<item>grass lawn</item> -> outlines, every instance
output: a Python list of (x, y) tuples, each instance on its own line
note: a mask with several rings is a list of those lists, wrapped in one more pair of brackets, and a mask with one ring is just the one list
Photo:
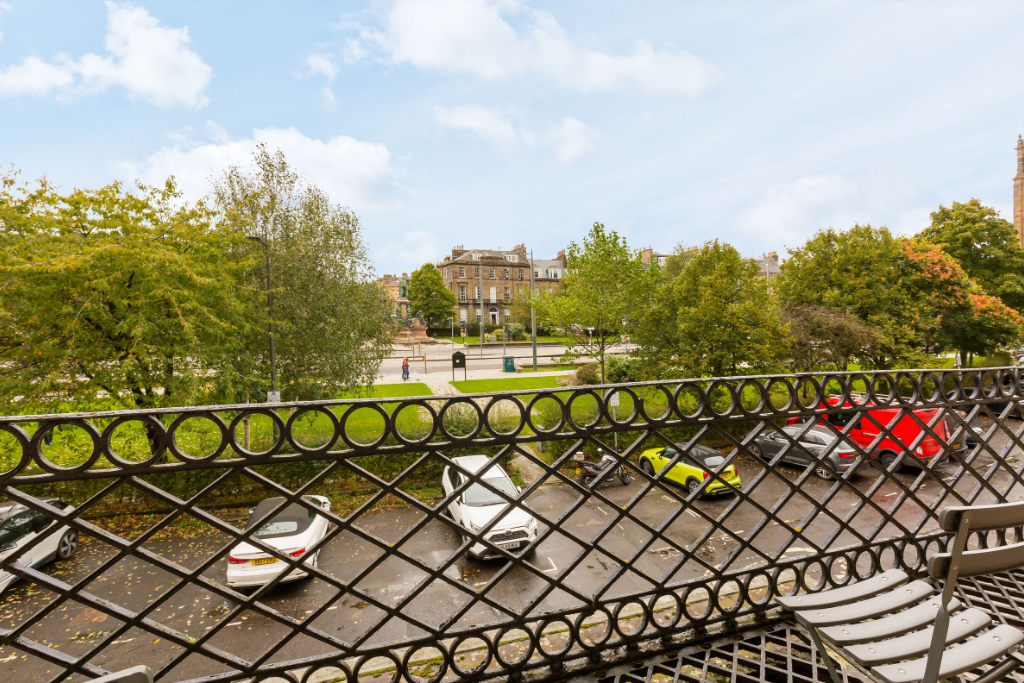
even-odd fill
[[(556, 370), (575, 370), (579, 367), (574, 364), (540, 364), (539, 362), (537, 371), (542, 372)], [(521, 372), (530, 373), (534, 372), (532, 366), (532, 362), (526, 359)]]
[(491, 392), (554, 388), (559, 386), (558, 381), (562, 377), (552, 376), (545, 377), (511, 378), (455, 381), (450, 383), (463, 393), (484, 393)]

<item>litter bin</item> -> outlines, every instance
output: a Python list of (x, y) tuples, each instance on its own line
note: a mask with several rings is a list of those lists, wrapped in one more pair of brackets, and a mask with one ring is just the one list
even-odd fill
[(514, 356), (509, 356), (507, 355), (502, 357), (503, 359), (503, 371), (507, 373), (515, 373)]

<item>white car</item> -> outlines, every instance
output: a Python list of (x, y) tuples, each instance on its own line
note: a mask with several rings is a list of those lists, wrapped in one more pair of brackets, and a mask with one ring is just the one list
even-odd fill
[[(70, 558), (76, 552), (78, 545), (78, 532), (20, 504), (10, 504), (0, 508), (0, 561), (19, 554), (21, 548), (40, 535), (45, 535), (45, 539), (17, 559), (18, 563), (32, 567), (37, 567), (54, 560), (64, 560)], [(18, 578), (16, 575), (0, 570), (0, 592), (5, 589)], [(42, 500), (53, 507), (66, 511), (74, 508), (58, 499), (51, 498)]]
[[(448, 505), (448, 513), (457, 524), (473, 532), (478, 532), (496, 517), (501, 518), (484, 537), (503, 550), (518, 550), (536, 538), (538, 526), (536, 518), (520, 508), (513, 508), (503, 499), (478, 483), (473, 483), (457, 498)], [(483, 479), (491, 486), (514, 499), (521, 493), (500, 465), (495, 464), (484, 473)], [(486, 465), (490, 458), (484, 455), (471, 455), (452, 458), (454, 462), (465, 471), (476, 474)], [(446, 466), (442, 476), (443, 489), (446, 495), (451, 495), (465, 480), (458, 469)], [(503, 557), (500, 553), (481, 543), (474, 543), (469, 550), (469, 555), (478, 558)]]
[[(264, 519), (270, 512), (284, 502), (284, 498), (271, 498), (260, 502), (250, 511), (245, 532), (260, 524), (252, 536), (286, 555), (294, 557), (306, 556), (303, 564), (316, 567), (319, 549), (310, 553), (306, 551), (325, 537), (330, 525), (328, 519), (297, 503), (293, 503), (285, 507), (268, 519)], [(229, 587), (254, 587), (266, 584), (283, 572), (290, 569), (288, 565), (253, 545), (244, 542), (232, 547), (228, 554), (227, 581)], [(330, 510), (330, 502), (326, 497), (313, 495), (302, 497), (307, 502), (324, 510)], [(282, 579), (281, 583), (302, 579), (308, 576), (307, 572), (295, 569)]]

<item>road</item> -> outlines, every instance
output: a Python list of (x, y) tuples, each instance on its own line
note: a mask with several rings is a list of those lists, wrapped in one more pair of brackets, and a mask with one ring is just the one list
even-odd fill
[[(739, 504), (723, 520), (727, 531), (718, 530), (702, 544), (695, 557), (680, 565), (680, 554), (668, 541), (685, 548), (694, 544), (736, 501), (732, 495), (703, 499), (684, 511), (665, 529), (664, 538), (648, 544), (651, 535), (633, 520), (616, 520), (617, 513), (640, 493), (643, 482), (635, 478), (627, 487), (615, 482), (600, 489), (612, 505), (590, 498), (576, 513), (567, 513), (579, 494), (571, 487), (549, 480), (526, 500), (543, 523), (560, 525), (528, 558), (538, 573), (515, 568), (489, 589), (486, 595), (510, 611), (523, 610), (556, 579), (587, 596), (604, 589), (609, 597), (652, 588), (654, 583), (700, 577), (724, 560), (748, 533), (766, 520), (763, 512), (795, 488), (796, 469), (782, 469), (784, 476), (770, 474), (760, 483), (750, 501)], [(227, 616), (233, 604), (193, 585), (179, 587), (171, 575), (136, 558), (121, 561), (87, 587), (89, 592), (138, 612), (160, 595), (172, 595), (151, 617), (196, 639), (226, 619), (231, 620), (211, 641), (213, 645), (244, 658), (258, 658), (288, 633), (289, 629), (253, 612)], [(177, 655), (178, 647), (136, 629), (114, 635), (121, 623), (83, 605), (66, 603), (27, 634), (32, 638), (73, 655), (85, 652), (103, 638), (112, 641), (93, 662), (111, 671), (143, 663), (158, 669)], [(375, 628), (370, 644), (397, 643), (423, 634), (419, 628), (398, 616), (388, 619), (383, 611), (314, 578), (279, 587), (264, 601), (291, 617), (301, 618), (327, 603), (331, 604), (313, 625), (348, 642)], [(838, 525), (822, 514), (794, 535), (818, 500), (823, 500), (832, 483), (810, 478), (734, 561), (727, 569), (746, 567), (764, 561), (757, 551), (768, 553), (787, 547), (786, 558), (810, 552), (809, 544), (823, 541)], [(355, 521), (359, 528), (434, 568), (446, 562), (459, 547), (459, 532), (446, 520), (432, 520), (422, 531), (402, 543), (403, 534), (423, 516), (411, 507), (366, 514)], [(402, 613), (436, 626), (463, 607), (504, 567), (502, 561), (475, 561), (462, 556), (445, 572), (453, 584), (436, 581), (406, 607)], [(346, 531), (322, 549), (319, 567), (336, 578), (349, 583), (384, 551)], [(360, 590), (389, 605), (396, 605), (428, 575), (407, 562), (392, 557), (356, 584)], [(220, 551), (228, 539), (217, 531), (203, 530), (149, 542), (146, 548), (189, 569)], [(0, 600), (0, 627), (12, 628), (55, 597), (24, 582), (11, 587)], [(84, 538), (80, 552), (70, 561), (48, 566), (46, 572), (73, 584), (112, 553), (95, 539)], [(0, 650), (0, 670), (14, 681), (46, 680), (57, 668), (9, 648)], [(658, 526), (679, 510), (679, 501), (655, 488), (642, 497), (633, 514), (648, 525)], [(270, 662), (331, 652), (331, 646), (301, 635), (290, 641), (270, 658)], [(174, 681), (225, 671), (225, 667), (197, 656), (182, 661), (165, 680)], [(484, 624), (500, 619), (499, 609), (478, 602), (458, 621), (462, 625)], [(580, 600), (557, 588), (542, 600), (535, 613), (579, 606)], [(859, 500), (853, 490), (843, 489), (827, 507), (841, 517)], [(645, 548), (635, 567), (606, 589), (613, 572), (641, 548)], [(867, 509), (854, 518), (853, 529), (864, 532), (872, 528), (881, 516)], [(745, 482), (758, 475), (762, 466), (745, 456), (735, 461)], [(893, 503), (899, 488), (889, 483), (872, 497), (884, 509)], [(922, 514), (915, 504), (905, 504), (895, 516), (910, 525)], [(212, 580), (224, 581), (223, 558), (204, 574)], [(866, 492), (874, 477), (856, 476), (854, 487)], [(928, 483), (921, 495), (928, 500), (940, 492), (938, 483)], [(608, 527), (600, 550), (587, 547)], [(907, 485), (916, 478), (913, 469), (897, 475)], [(841, 535), (838, 546), (855, 541), (849, 530)], [(972, 486), (964, 481), (957, 488), (966, 494)], [(572, 570), (566, 568), (580, 556), (584, 559)], [(1000, 472), (994, 483), (1007, 481)]]

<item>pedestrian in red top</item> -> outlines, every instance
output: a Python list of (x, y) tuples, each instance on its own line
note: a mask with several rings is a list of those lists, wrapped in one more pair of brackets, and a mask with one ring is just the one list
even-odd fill
[(409, 363), (408, 358), (403, 358), (402, 369), (403, 381), (408, 380), (409, 378)]

